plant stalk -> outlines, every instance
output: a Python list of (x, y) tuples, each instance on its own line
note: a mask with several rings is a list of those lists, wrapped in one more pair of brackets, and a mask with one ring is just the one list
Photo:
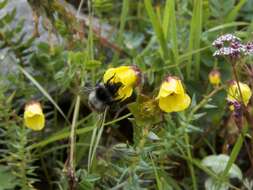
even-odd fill
[(76, 130), (77, 122), (79, 114), (80, 104), (80, 97), (81, 96), (77, 95), (75, 106), (74, 113), (72, 121), (70, 136), (70, 145), (69, 162), (69, 166), (68, 171), (69, 181), (70, 189), (73, 190), (76, 188), (76, 182), (77, 182), (75, 174), (75, 155), (76, 137)]

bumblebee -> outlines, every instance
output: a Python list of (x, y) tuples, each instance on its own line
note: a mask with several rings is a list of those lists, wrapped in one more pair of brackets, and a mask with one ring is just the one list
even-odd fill
[(138, 68), (134, 66), (121, 66), (114, 68), (110, 68), (104, 73), (103, 78), (103, 83), (99, 83), (90, 93), (88, 98), (88, 102), (91, 108), (92, 109), (98, 112), (100, 112), (104, 111), (107, 106), (111, 106), (114, 102), (121, 102), (132, 96), (134, 88), (136, 87), (140, 78), (140, 72)]
[(95, 88), (90, 93), (88, 99), (88, 103), (91, 109), (97, 112), (102, 112), (106, 109), (105, 108), (110, 106), (117, 101), (119, 101), (120, 100), (115, 100), (115, 98), (119, 89), (122, 85), (123, 84), (119, 82), (117, 83), (110, 83), (110, 82), (113, 77), (105, 83), (106, 84), (102, 83), (97, 84)]

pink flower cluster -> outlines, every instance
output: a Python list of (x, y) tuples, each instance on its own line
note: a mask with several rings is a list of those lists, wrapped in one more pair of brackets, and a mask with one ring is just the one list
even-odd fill
[(218, 49), (214, 52), (213, 56), (225, 56), (231, 58), (238, 58), (245, 55), (249, 55), (253, 54), (253, 42), (250, 42), (246, 44), (242, 44), (241, 41), (241, 39), (231, 34), (226, 34), (217, 38), (212, 44), (213, 46), (217, 48)]

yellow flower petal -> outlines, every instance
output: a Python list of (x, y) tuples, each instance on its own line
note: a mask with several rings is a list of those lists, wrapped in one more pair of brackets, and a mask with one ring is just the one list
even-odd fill
[(124, 85), (127, 86), (134, 86), (136, 84), (137, 80), (137, 75), (135, 71), (132, 66), (122, 66), (115, 68), (111, 68), (106, 71), (103, 78), (104, 83), (108, 82), (109, 80), (113, 83), (120, 82)]
[(173, 93), (178, 94), (183, 94), (185, 93), (184, 90), (183, 86), (181, 82), (182, 81), (173, 77), (168, 77), (168, 79), (162, 83), (161, 87), (160, 88), (159, 94), (158, 94), (157, 98), (164, 97), (166, 97)]
[(103, 82), (106, 83), (110, 80), (110, 82), (114, 82), (116, 74), (116, 69), (115, 68), (111, 68), (107, 70), (106, 71), (103, 77)]
[(27, 127), (32, 129), (35, 130), (40, 130), (44, 128), (45, 124), (45, 117), (43, 113), (42, 109), (39, 102), (31, 102), (25, 106), (24, 119), (24, 123)]
[(45, 124), (45, 120), (44, 115), (35, 115), (32, 117), (26, 117), (25, 120), (25, 124), (27, 127), (37, 131), (38, 130), (39, 130), (43, 129)]
[(157, 98), (166, 97), (173, 93), (173, 90), (171, 90), (170, 83), (169, 84), (166, 80), (165, 82), (163, 82), (160, 88)]
[(116, 72), (120, 80), (120, 82), (126, 86), (134, 86), (136, 84), (137, 80), (137, 75), (135, 71), (134, 71), (132, 67), (128, 66), (122, 66), (118, 68)]
[(175, 94), (165, 97), (163, 97), (159, 98), (159, 106), (161, 109), (162, 110), (166, 112), (175, 112), (182, 111), (189, 107), (191, 101), (190, 97), (186, 94), (182, 94), (178, 95), (179, 94)]
[(115, 68), (111, 68), (106, 71), (103, 77), (104, 84), (105, 83), (107, 83), (110, 79), (110, 83), (121, 83), (121, 85), (117, 93), (118, 95), (116, 98), (116, 100), (122, 99), (123, 100), (131, 96), (133, 91), (133, 87), (136, 85), (138, 78), (138, 74), (134, 68), (133, 66), (122, 66)]
[(119, 89), (117, 93), (118, 93), (118, 97), (117, 95), (116, 100), (120, 100), (121, 98), (121, 102), (122, 101), (131, 96), (133, 91), (133, 89), (134, 88), (130, 87), (125, 86), (125, 87)]
[[(232, 102), (235, 101), (241, 101), (240, 90), (239, 92), (238, 86), (236, 82), (233, 82), (228, 89), (228, 91), (227, 100)], [(242, 95), (242, 99), (244, 100), (242, 100), (245, 105), (247, 105), (250, 99), (252, 94), (251, 90), (247, 84), (240, 82), (239, 81), (239, 85)]]

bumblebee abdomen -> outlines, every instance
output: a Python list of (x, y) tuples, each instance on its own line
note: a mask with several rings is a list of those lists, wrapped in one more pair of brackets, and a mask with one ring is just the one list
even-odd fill
[(90, 108), (95, 111), (100, 112), (105, 111), (103, 110), (107, 107), (106, 106), (105, 102), (102, 101), (97, 97), (96, 90), (92, 91), (89, 95), (88, 102)]
[(104, 85), (101, 85), (97, 87), (96, 90), (96, 98), (101, 101), (105, 103), (105, 104), (109, 104), (109, 103), (113, 102), (113, 96)]

